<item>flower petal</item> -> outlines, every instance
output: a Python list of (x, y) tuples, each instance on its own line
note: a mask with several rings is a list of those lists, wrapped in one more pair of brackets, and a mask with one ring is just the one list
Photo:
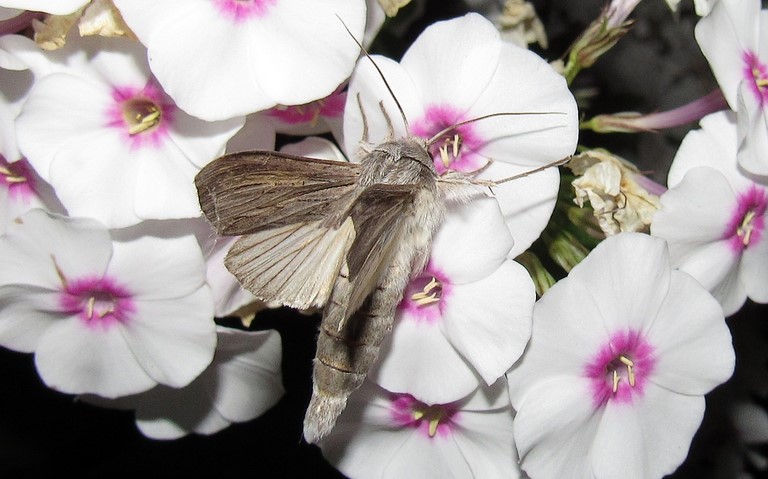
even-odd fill
[(568, 277), (569, 281), (578, 281), (585, 285), (610, 330), (642, 329), (652, 322), (669, 288), (670, 262), (666, 243), (662, 240), (639, 233), (622, 233), (602, 241), (583, 261), (573, 268)]
[(657, 362), (650, 380), (654, 383), (671, 391), (688, 395), (703, 395), (729, 378), (733, 372), (734, 364), (734, 354), (729, 330), (725, 322), (721, 307), (694, 279), (684, 273), (673, 271), (668, 295), (659, 310), (657, 318), (647, 333), (647, 339), (654, 347)]
[(473, 370), (451, 345), (437, 325), (412, 319), (401, 314), (396, 320), (392, 332), (384, 341), (381, 347), (379, 360), (369, 372), (369, 378), (390, 391), (408, 393), (426, 404), (440, 404), (452, 402), (467, 395), (477, 388), (479, 382)]
[[(433, 23), (423, 32), (403, 56), (401, 64), (413, 80), (417, 91), (423, 105), (436, 105), (449, 104), (462, 111), (467, 111), (484, 91), (496, 71), (502, 44), (498, 32), (488, 20), (476, 13), (469, 13), (462, 17)], [(434, 83), (435, 77), (442, 79), (437, 89)]]
[(592, 447), (592, 463), (594, 467), (595, 477), (615, 478), (632, 477), (662, 477), (672, 473), (685, 460), (691, 440), (699, 427), (704, 413), (704, 398), (700, 396), (691, 396), (675, 394), (649, 384), (643, 400), (632, 405), (609, 403), (604, 413)]
[(455, 286), (443, 309), (444, 313), (442, 325), (448, 339), (458, 351), (479, 373), (488, 385), (493, 384), (520, 357), (530, 337), (535, 291), (533, 284), (525, 268), (509, 259), (500, 266), (496, 272), (481, 280), (470, 284)]
[(56, 390), (72, 394), (92, 393), (109, 398), (142, 392), (153, 387), (156, 383), (139, 364), (133, 350), (128, 346), (118, 327), (106, 328), (88, 328), (79, 318), (68, 318), (57, 321), (48, 328), (38, 343), (35, 358), (36, 367), (46, 385)]
[(35, 351), (40, 338), (48, 328), (60, 318), (50, 313), (58, 313), (58, 297), (55, 292), (30, 286), (5, 285), (0, 287), (0, 345), (16, 351), (30, 353)]
[(453, 285), (473, 282), (492, 274), (504, 261), (514, 242), (506, 227), (497, 202), (491, 198), (484, 198), (465, 205), (456, 206), (449, 210), (444, 221), (434, 236), (431, 252), (430, 263), (437, 267), (448, 278)]
[(600, 411), (595, 411), (590, 399), (589, 385), (584, 379), (560, 377), (544, 380), (534, 386), (519, 404), (515, 422), (514, 438), (521, 460), (521, 468), (532, 477), (594, 477), (589, 459), (591, 455), (593, 438), (600, 424), (601, 415)]

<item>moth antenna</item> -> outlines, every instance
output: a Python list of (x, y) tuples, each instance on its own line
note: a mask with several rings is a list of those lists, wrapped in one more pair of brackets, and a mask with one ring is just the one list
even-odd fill
[(570, 161), (573, 155), (569, 156), (561, 159), (531, 170), (509, 177), (498, 180), (481, 180), (473, 179), (471, 182), (475, 184), (491, 187), (525, 177), (545, 170), (554, 167), (562, 166)]
[(563, 115), (566, 113), (560, 112), (498, 112), (485, 115), (471, 119), (462, 121), (449, 126), (443, 129), (431, 137), (427, 142), (428, 146), (430, 146), (448, 132), (461, 126), (485, 119), (502, 116), (511, 116), (534, 115)]
[[(396, 105), (403, 121), (406, 131), (409, 131), (409, 124), (407, 118), (401, 105), (380, 68), (372, 58), (365, 48), (354, 36), (339, 15), (337, 13), (337, 16), (345, 29), (367, 58), (371, 63), (378, 73), (389, 93)], [(390, 122), (390, 129), (391, 127), (391, 120)]]

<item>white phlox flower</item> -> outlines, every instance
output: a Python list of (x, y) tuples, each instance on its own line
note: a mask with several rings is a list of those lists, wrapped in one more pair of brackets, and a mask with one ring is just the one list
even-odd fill
[[(578, 130), (576, 104), (562, 76), (536, 54), (501, 40), (498, 32), (491, 22), (477, 14), (468, 14), (464, 17), (432, 24), (416, 39), (399, 63), (382, 56), (373, 56), (402, 107), (410, 125), (407, 132), (393, 99), (368, 58), (361, 58), (350, 82), (344, 119), (344, 147), (350, 157), (357, 151), (363, 132), (363, 110), (368, 127), (370, 144), (381, 143), (389, 134), (387, 116), (393, 125), (395, 138), (409, 134), (429, 139), (456, 123), (495, 113), (517, 113), (512, 116), (496, 116), (458, 126), (434, 141), (431, 150), (437, 171), (442, 174), (448, 170), (471, 172), (486, 168), (479, 176), (483, 178), (502, 179), (546, 165), (572, 154), (576, 146)], [(554, 207), (559, 186), (559, 173), (555, 167), (493, 188), (516, 243), (510, 254), (512, 258), (529, 247), (546, 225)], [(378, 102), (383, 103), (384, 115)]]
[(730, 335), (721, 307), (709, 293), (688, 274), (672, 269), (665, 241), (640, 233), (621, 233), (603, 241), (563, 279), (546, 292), (535, 306), (531, 341), (520, 362), (508, 372), (511, 401), (517, 412), (515, 419), (515, 440), (523, 470), (533, 478), (659, 478), (672, 472), (684, 461), (691, 441), (702, 420), (705, 407), (704, 395), (731, 376), (735, 359)]
[(692, 275), (717, 298), (728, 316), (740, 309), (748, 297), (757, 302), (768, 303), (768, 240), (765, 229), (768, 216), (768, 189), (765, 182), (745, 176), (737, 167), (737, 128), (733, 113), (719, 112), (701, 119), (701, 129), (692, 131), (684, 138), (671, 167), (668, 178), (669, 191), (661, 196), (661, 210), (655, 214), (651, 227), (652, 234), (666, 240), (669, 246), (672, 265)]
[(710, 14), (700, 20), (695, 29), (696, 40), (708, 61), (730, 107), (738, 113), (738, 162), (746, 170), (757, 175), (768, 175), (768, 157), (765, 153), (768, 149), (768, 16), (761, 9), (761, 0), (720, 0), (714, 6)]
[(139, 44), (127, 40), (92, 37), (69, 42), (65, 48), (57, 52), (47, 74), (34, 55), (25, 53), (23, 58), (35, 64), (32, 68), (38, 76), (16, 122), (19, 147), (41, 177), (52, 185), (61, 201), (71, 215), (93, 217), (112, 227), (130, 226), (146, 219), (190, 218), (201, 215), (193, 179), (200, 168), (223, 152), (225, 144), (243, 124), (243, 118), (217, 122), (206, 122), (189, 116), (175, 105), (152, 77), (144, 59), (145, 51)]
[(59, 217), (35, 208), (11, 225), (0, 240), (0, 345), (18, 351), (35, 353), (35, 365), (45, 384), (54, 389), (73, 394), (91, 393), (110, 398), (146, 391), (159, 383), (178, 388), (187, 385), (210, 364), (216, 344), (211, 292), (205, 283), (205, 269), (199, 245), (193, 235), (179, 235), (168, 238), (111, 232), (94, 220)]
[(190, 384), (182, 388), (174, 388), (160, 385), (146, 392), (109, 401), (96, 396), (83, 396), (84, 401), (101, 406), (135, 410), (137, 428), (146, 436), (155, 439), (176, 439), (192, 433), (210, 435), (219, 432), (232, 424), (249, 421), (263, 414), (278, 402), (284, 393), (281, 372), (281, 343), (279, 334), (275, 331), (258, 331), (250, 332), (217, 326), (217, 347), (212, 363)]
[(411, 479), (464, 477), (517, 479), (521, 476), (513, 443), (513, 414), (505, 388), (507, 382), (502, 378), (490, 387), (481, 387), (466, 396), (448, 404), (432, 404), (424, 402), (409, 394), (392, 393), (368, 381), (350, 396), (348, 404), (330, 435), (319, 443), (325, 458), (348, 477), (355, 479), (372, 478)]
[(318, 3), (301, 0), (156, 0), (116, 0), (115, 3), (129, 27), (148, 48), (150, 67), (162, 86), (181, 108), (193, 115), (212, 121), (243, 115), (281, 105), (301, 105), (328, 96), (342, 84), (350, 74), (360, 50), (344, 28), (345, 24), (357, 39), (362, 38), (366, 20), (366, 0), (326, 0)]
[(57, 15), (61, 15), (73, 13), (90, 2), (90, 0), (0, 0), (0, 7), (49, 13)]
[(346, 91), (338, 89), (325, 98), (301, 105), (285, 106), (281, 105), (265, 111), (264, 114), (271, 119), (276, 130), (280, 133), (296, 135), (315, 135), (330, 132), (337, 138), (341, 138), (342, 132), (342, 121), (346, 98)]
[(486, 198), (450, 210), (434, 238), (429, 262), (424, 272), (410, 281), (396, 315), (393, 331), (383, 342), (379, 359), (369, 374), (370, 379), (392, 392), (407, 392), (428, 403), (447, 403), (468, 395), (482, 382), (491, 385), (520, 357), (530, 337), (532, 311), (535, 300), (534, 284), (525, 268), (506, 257), (513, 244), (496, 199)]

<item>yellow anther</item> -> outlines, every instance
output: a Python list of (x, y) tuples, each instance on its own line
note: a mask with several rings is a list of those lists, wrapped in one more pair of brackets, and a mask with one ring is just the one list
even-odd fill
[(20, 176), (7, 176), (5, 180), (9, 183), (22, 183), (27, 181), (27, 178)]
[(148, 114), (137, 113), (135, 116), (136, 123), (129, 127), (128, 132), (131, 136), (145, 131), (155, 126), (159, 123), (161, 114), (160, 110), (155, 106), (150, 106)]
[(618, 389), (618, 385), (620, 380), (620, 376), (619, 376), (617, 371), (615, 369), (612, 374), (612, 391), (615, 395)]
[(88, 298), (88, 299), (86, 307), (86, 314), (88, 318), (88, 319), (92, 319), (94, 310), (95, 301), (95, 297), (92, 296)]
[(626, 365), (626, 366), (630, 367), (634, 366), (634, 363), (628, 358), (622, 355), (620, 356), (619, 357), (619, 361)]
[(435, 418), (434, 418), (429, 421), (429, 435), (430, 437), (434, 437), (437, 431), (438, 425), (439, 427), (440, 418), (439, 416)]
[(758, 87), (761, 88), (768, 86), (768, 79), (761, 78), (757, 78), (755, 82)]
[(14, 176), (14, 175), (7, 167), (1, 166), (0, 167), (0, 174), (7, 176)]
[(744, 217), (741, 224), (737, 229), (736, 235), (742, 238), (742, 242), (745, 246), (749, 245), (753, 228), (752, 222), (755, 216), (755, 212), (751, 209)]
[(458, 157), (459, 152), (460, 140), (460, 136), (457, 134), (454, 135), (453, 144), (453, 156), (454, 158)]
[(411, 300), (422, 306), (435, 303), (440, 301), (440, 298), (438, 297), (439, 291), (432, 291), (441, 286), (440, 282), (436, 278), (432, 277), (432, 279), (424, 286), (423, 290), (411, 295)]
[(431, 295), (422, 297), (419, 298), (414, 300), (419, 306), (423, 306), (439, 302), (441, 300), (440, 299), (436, 297), (437, 293), (432, 293)]
[(448, 153), (447, 145), (443, 144), (439, 149), (441, 160), (444, 166), (444, 167), (448, 168), (450, 165), (450, 159)]
[(415, 420), (419, 420), (424, 417), (426, 411), (418, 409), (413, 411), (413, 417)]
[(635, 376), (631, 366), (627, 366), (628, 374), (628, 378), (630, 386), (633, 387), (635, 386)]

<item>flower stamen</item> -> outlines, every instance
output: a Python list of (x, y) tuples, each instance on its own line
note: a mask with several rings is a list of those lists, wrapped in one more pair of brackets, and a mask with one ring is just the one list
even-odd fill
[(755, 211), (750, 209), (744, 217), (741, 223), (736, 232), (737, 236), (741, 238), (744, 246), (748, 246), (749, 245), (753, 229), (754, 229), (753, 221), (755, 217)]
[(433, 304), (439, 302), (440, 298), (438, 295), (441, 291), (442, 284), (435, 278), (433, 277), (424, 287), (422, 291), (415, 293), (411, 296), (411, 300), (415, 302), (417, 305), (422, 306)]
[(145, 100), (136, 100), (127, 103), (125, 107), (124, 115), (128, 128), (128, 133), (132, 136), (146, 131), (158, 125), (161, 120), (162, 113), (159, 107), (151, 101)]

